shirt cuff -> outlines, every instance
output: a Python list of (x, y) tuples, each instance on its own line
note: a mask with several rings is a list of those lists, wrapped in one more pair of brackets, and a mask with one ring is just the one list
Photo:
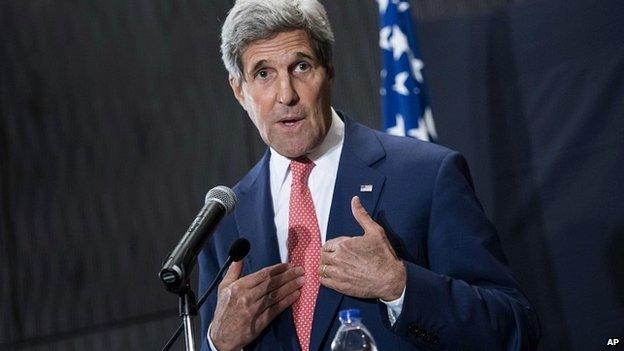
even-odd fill
[(214, 345), (211, 339), (210, 335), (211, 327), (211, 323), (208, 328), (207, 334), (207, 338), (208, 344), (210, 348), (211, 351), (218, 351), (216, 347)]
[[(387, 309), (388, 317), (392, 327), (401, 313), (403, 305), (406, 290), (405, 286), (400, 297), (396, 299), (391, 301), (386, 301), (380, 298), (379, 300), (386, 305)], [(217, 350), (212, 350), (215, 351)]]

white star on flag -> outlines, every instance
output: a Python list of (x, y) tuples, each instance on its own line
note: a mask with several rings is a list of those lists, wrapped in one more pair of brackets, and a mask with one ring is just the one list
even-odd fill
[(392, 33), (392, 28), (388, 26), (389, 27), (385, 27), (380, 30), (380, 37), (379, 44), (382, 49), (387, 50), (391, 50), (391, 44), (389, 40)]
[(410, 60), (412, 71), (416, 80), (421, 83), (423, 82), (422, 69), (424, 68), (424, 64), (423, 61), (417, 58), (414, 58)]
[[(405, 126), (405, 120), (401, 114), (395, 115), (396, 125), (386, 129), (386, 133), (397, 136), (408, 136), (416, 138), (422, 140), (428, 140), (430, 133), (436, 137), (437, 137), (433, 123), (432, 119), (429, 120), (430, 124), (427, 123), (427, 119), (420, 119), (418, 123), (418, 127), (410, 129), (406, 131)], [(429, 115), (431, 118), (431, 113), (429, 109)]]
[(393, 90), (402, 95), (408, 96), (409, 95), (409, 91), (406, 86), (405, 83), (409, 76), (409, 72), (399, 72), (395, 77), (395, 83), (392, 88)]
[(414, 128), (409, 130), (407, 134), (412, 137), (422, 140), (428, 140), (427, 128), (425, 123), (423, 119), (419, 119), (418, 122), (418, 128)]
[(388, 5), (388, 0), (377, 0), (377, 2), (379, 6), (379, 10), (381, 14), (385, 13)]
[(399, 114), (395, 115), (396, 125), (388, 128), (386, 130), (387, 133), (392, 135), (401, 136), (405, 136), (405, 125), (403, 117)]
[(409, 48), (407, 37), (401, 30), (399, 26), (395, 25), (392, 28), (392, 36), (390, 39), (390, 43), (392, 48), (394, 60), (398, 60), (404, 53), (408, 52)]
[(407, 2), (402, 2), (397, 5), (399, 12), (403, 12), (407, 11), (410, 7), (410, 4)]

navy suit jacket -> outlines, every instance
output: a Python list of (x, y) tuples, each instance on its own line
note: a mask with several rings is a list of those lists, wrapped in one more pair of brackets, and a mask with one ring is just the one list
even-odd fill
[[(340, 323), (337, 319), (338, 310), (353, 308), (361, 309), (363, 321), (373, 335), (379, 350), (525, 350), (535, 348), (539, 337), (539, 327), (536, 315), (526, 298), (520, 291), (503, 255), (495, 229), (487, 219), (475, 195), (466, 162), (460, 154), (435, 144), (384, 134), (345, 118), (345, 137), (331, 207), (326, 239), (359, 235), (363, 232), (351, 214), (350, 199), (357, 194), (366, 209), (385, 230), (393, 247), (406, 266), (407, 280), (403, 309), (395, 324), (390, 326), (386, 306), (378, 300), (354, 298), (321, 286), (314, 314), (310, 350), (330, 350), (330, 345)], [(200, 276), (199, 292), (204, 291), (226, 259), (229, 245), (240, 236), (251, 241), (251, 251), (244, 262), (244, 275), (280, 262), (270, 189), (269, 164), (269, 151), (234, 188), (238, 201), (235, 211), (224, 219), (199, 256)], [(300, 350), (290, 307), (275, 319), (246, 350)], [(216, 303), (214, 292), (201, 310), (202, 328), (202, 350), (208, 350), (206, 334)], [(360, 185), (372, 185), (372, 192), (360, 192)]]

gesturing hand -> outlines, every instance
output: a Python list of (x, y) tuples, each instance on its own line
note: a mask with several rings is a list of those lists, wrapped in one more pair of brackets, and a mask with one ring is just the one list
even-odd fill
[(351, 237), (339, 237), (328, 241), (322, 246), (321, 261), (318, 273), (320, 277), (320, 284), (346, 295), (362, 298), (378, 298), (388, 301), (394, 300), (400, 297), (406, 284), (406, 274), (405, 267), (392, 248), (386, 236), (384, 229), (371, 218), (362, 205), (359, 198), (356, 196), (351, 199), (351, 208), (354, 217), (364, 231), (363, 236)]
[(287, 263), (273, 265), (246, 276), (240, 277), (243, 266), (243, 260), (232, 264), (218, 288), (217, 304), (210, 330), (210, 337), (216, 348), (222, 351), (241, 349), (255, 339), (271, 321), (285, 309), (296, 301), (300, 293), (300, 289), (304, 282), (303, 269), (299, 267), (293, 267)]

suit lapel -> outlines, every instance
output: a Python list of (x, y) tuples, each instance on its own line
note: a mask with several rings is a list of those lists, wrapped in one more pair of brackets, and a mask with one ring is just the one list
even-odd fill
[[(267, 151), (262, 159), (250, 174), (250, 178), (243, 184), (242, 194), (238, 202), (238, 209), (236, 219), (241, 237), (247, 237), (251, 244), (251, 254), (247, 256), (245, 273), (248, 274), (281, 262), (276, 235), (276, 230), (274, 222), (274, 212), (270, 187), (269, 163), (270, 153)], [(271, 323), (271, 331), (280, 345), (282, 350), (298, 350), (299, 346), (292, 315), (292, 311), (289, 307)]]
[[(370, 166), (386, 155), (374, 131), (353, 122), (345, 118), (345, 139), (339, 165), (332, 201), (326, 237), (326, 241), (341, 236), (350, 236), (361, 235), (363, 231), (351, 215), (350, 201), (353, 196), (358, 195), (367, 211), (373, 216), (385, 180), (384, 176), (380, 174)], [(342, 294), (321, 285), (317, 299), (313, 323), (310, 350), (317, 351), (327, 338), (332, 337), (327, 335), (330, 327), (337, 314), (337, 309), (342, 299)], [(365, 191), (360, 191), (363, 185)]]
[(246, 262), (248, 263), (245, 272), (249, 273), (280, 262), (279, 251), (276, 236), (276, 231), (274, 221), (274, 214), (270, 189), (269, 164), (270, 153), (267, 151), (262, 159), (252, 171), (248, 179), (242, 185), (242, 193), (237, 204), (236, 221), (241, 237), (245, 237), (250, 241), (251, 247), (250, 255), (247, 256)]

